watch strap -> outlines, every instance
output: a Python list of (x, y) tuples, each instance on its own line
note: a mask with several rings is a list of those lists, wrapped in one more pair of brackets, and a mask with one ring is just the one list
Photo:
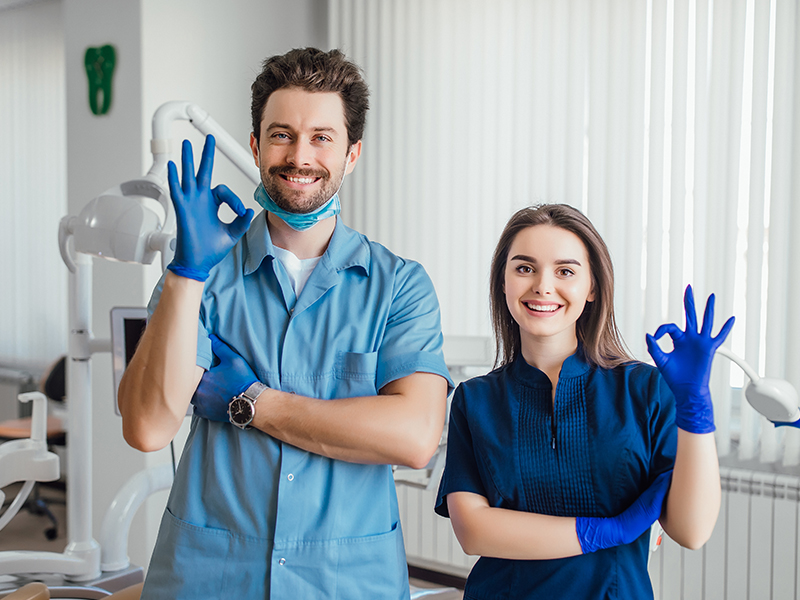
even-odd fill
[(254, 403), (263, 391), (267, 389), (267, 386), (259, 381), (256, 381), (249, 386), (241, 395), (249, 399)]

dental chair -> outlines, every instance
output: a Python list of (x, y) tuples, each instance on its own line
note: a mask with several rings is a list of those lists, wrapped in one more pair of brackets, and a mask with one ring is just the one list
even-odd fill
[[(58, 521), (48, 505), (54, 502), (64, 504), (63, 500), (50, 498), (46, 499), (41, 497), (40, 492), (41, 483), (35, 483), (23, 507), (29, 513), (39, 516), (45, 516), (50, 522), (50, 526), (44, 530), (45, 537), (49, 540), (55, 540), (58, 535)], [(66, 394), (65, 381), (65, 357), (60, 357), (45, 373), (38, 388), (47, 396), (49, 402), (63, 403)], [(31, 435), (31, 427), (32, 419), (29, 415), (19, 418), (0, 422), (0, 442), (25, 439)], [(61, 419), (55, 416), (47, 415), (46, 440), (48, 447), (66, 445), (66, 433)], [(64, 486), (61, 482), (52, 482), (56, 485)]]

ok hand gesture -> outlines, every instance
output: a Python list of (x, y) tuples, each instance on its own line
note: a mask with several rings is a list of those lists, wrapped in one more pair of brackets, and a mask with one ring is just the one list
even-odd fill
[[(724, 342), (734, 323), (734, 316), (728, 319), (716, 337), (711, 336), (713, 324), (715, 296), (711, 294), (706, 305), (702, 327), (699, 332), (693, 294), (691, 286), (687, 286), (684, 298), (686, 317), (686, 330), (682, 331), (673, 323), (661, 325), (656, 331), (654, 336), (647, 334), (646, 339), (648, 350), (658, 368), (676, 398), (676, 420), (678, 427), (692, 433), (709, 433), (714, 431), (713, 408), (709, 388), (709, 380), (712, 361), (717, 348)], [(657, 340), (667, 333), (673, 339), (674, 351), (666, 353), (657, 345)]]
[[(224, 257), (247, 230), (254, 213), (252, 209), (245, 209), (240, 199), (225, 185), (210, 188), (214, 158), (215, 140), (213, 136), (207, 135), (200, 165), (195, 178), (192, 147), (188, 139), (184, 141), (182, 149), (182, 183), (179, 182), (176, 166), (171, 160), (168, 164), (168, 182), (177, 222), (177, 243), (173, 260), (167, 268), (178, 275), (203, 282), (208, 278), (210, 270)], [(219, 207), (224, 203), (228, 205), (237, 216), (230, 224), (223, 223), (218, 216)]]

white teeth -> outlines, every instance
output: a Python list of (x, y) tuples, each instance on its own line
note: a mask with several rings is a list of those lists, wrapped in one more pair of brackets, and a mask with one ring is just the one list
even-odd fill
[(290, 182), (302, 184), (309, 184), (313, 182), (315, 178), (304, 178), (287, 176), (287, 178)]
[(526, 306), (531, 310), (539, 312), (554, 312), (559, 309), (559, 305), (535, 305), (526, 303)]

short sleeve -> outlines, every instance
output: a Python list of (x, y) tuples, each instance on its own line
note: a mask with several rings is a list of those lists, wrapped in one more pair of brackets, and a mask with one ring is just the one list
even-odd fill
[[(202, 318), (198, 316), (197, 355), (196, 364), (205, 370), (209, 369), (212, 363), (213, 353), (212, 355), (210, 339)], [(148, 320), (152, 316), (159, 301), (163, 288), (164, 278), (167, 276), (165, 271), (153, 291), (147, 307), (148, 315)]]
[(677, 449), (677, 428), (675, 422), (675, 401), (672, 393), (660, 373), (656, 372), (654, 386), (656, 392), (652, 395), (651, 410), (649, 424), (652, 447), (650, 466), (650, 479), (654, 480), (660, 474), (673, 468)]
[(414, 262), (406, 262), (398, 275), (393, 292), (392, 302), (378, 354), (377, 381), (377, 390), (391, 382), (416, 372), (427, 372), (443, 376), (448, 382), (448, 393), (454, 387), (446, 366), (442, 351), (443, 341), (439, 303), (432, 282), (422, 266)]
[(465, 413), (464, 390), (463, 386), (459, 386), (455, 391), (451, 407), (447, 441), (446, 462), (438, 492), (434, 511), (442, 517), (449, 517), (446, 496), (450, 493), (462, 491), (474, 493), (487, 497), (487, 493), (479, 472), (471, 433), (468, 420)]

